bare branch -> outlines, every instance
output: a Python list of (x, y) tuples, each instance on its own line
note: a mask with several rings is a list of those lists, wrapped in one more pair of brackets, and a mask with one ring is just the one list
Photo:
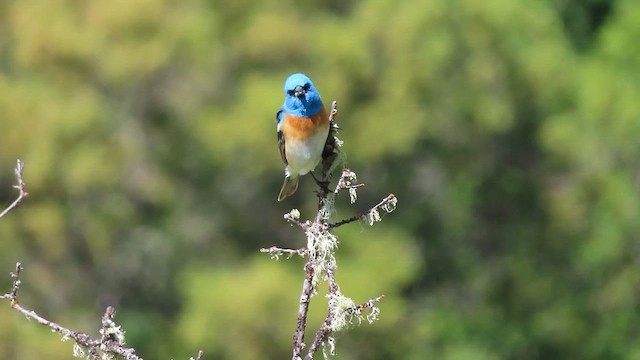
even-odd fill
[(41, 324), (51, 328), (51, 330), (60, 333), (65, 337), (74, 339), (79, 345), (90, 347), (94, 347), (100, 344), (100, 341), (92, 339), (86, 334), (73, 331), (58, 324), (42, 317), (33, 311), (25, 308), (20, 305), (17, 296), (20, 284), (21, 284), (20, 277), (20, 273), (22, 269), (22, 265), (18, 262), (16, 265), (16, 269), (14, 273), (10, 273), (13, 280), (12, 292), (2, 295), (2, 298), (9, 299), (11, 303), (11, 307), (17, 310), (30, 320), (34, 320)]
[[(27, 319), (34, 320), (40, 324), (48, 327), (53, 331), (63, 335), (63, 339), (68, 338), (73, 339), (80, 348), (74, 347), (74, 354), (77, 348), (81, 353), (86, 349), (90, 358), (97, 360), (105, 358), (101, 354), (111, 354), (118, 355), (127, 360), (144, 360), (136, 354), (135, 348), (125, 347), (124, 331), (113, 320), (116, 311), (114, 307), (108, 306), (102, 318), (102, 328), (100, 329), (101, 339), (95, 339), (85, 333), (75, 331), (58, 324), (39, 315), (35, 311), (24, 308), (19, 304), (18, 297), (18, 291), (21, 283), (20, 278), (20, 273), (23, 268), (21, 263), (17, 262), (15, 272), (10, 273), (13, 280), (12, 290), (4, 295), (0, 295), (0, 299), (9, 299), (12, 307), (24, 315)], [(199, 351), (195, 360), (200, 360), (202, 356), (202, 351)]]
[(307, 254), (307, 248), (293, 249), (281, 248), (274, 246), (267, 248), (261, 248), (259, 252), (271, 254), (271, 257), (277, 259), (281, 256), (286, 255), (287, 258), (290, 258), (296, 255), (303, 257)]
[(380, 296), (373, 298), (370, 299), (366, 302), (362, 304), (361, 304), (357, 306), (361, 309), (368, 308), (373, 308), (375, 303), (379, 302), (385, 298), (385, 296), (386, 295), (382, 294)]
[(23, 180), (23, 176), (22, 175), (24, 167), (24, 163), (18, 158), (16, 167), (14, 171), (16, 177), (18, 182), (17, 185), (12, 186), (19, 190), (19, 195), (17, 199), (10, 205), (4, 210), (0, 214), (0, 218), (4, 217), (7, 213), (19, 205), (23, 199), (29, 195), (25, 188), (25, 184)]
[(295, 331), (293, 337), (293, 360), (302, 360), (301, 355), (304, 344), (304, 336), (306, 328), (307, 317), (310, 301), (314, 291), (312, 282), (314, 275), (314, 270), (312, 264), (311, 257), (310, 256), (304, 266), (305, 274), (301, 295), (299, 301), (298, 314)]
[(17, 302), (17, 293), (19, 289), (21, 282), (19, 278), (22, 267), (21, 263), (17, 261), (16, 265), (15, 272), (10, 273), (11, 278), (13, 279), (12, 286), (12, 290), (8, 293), (0, 295), (0, 299), (9, 299), (13, 307)]
[(307, 354), (304, 359), (307, 360), (311, 360), (319, 347), (331, 332), (330, 328), (331, 318), (327, 317), (317, 332), (315, 336), (313, 341), (309, 347)]

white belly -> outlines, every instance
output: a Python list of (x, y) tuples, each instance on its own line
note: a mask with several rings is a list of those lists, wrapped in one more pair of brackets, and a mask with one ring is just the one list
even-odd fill
[(286, 144), (286, 156), (288, 164), (287, 169), (288, 173), (295, 175), (295, 174), (302, 175), (306, 174), (314, 169), (321, 159), (321, 155), (328, 135), (328, 126), (326, 129), (322, 129), (312, 136), (303, 141), (293, 139), (289, 139)]

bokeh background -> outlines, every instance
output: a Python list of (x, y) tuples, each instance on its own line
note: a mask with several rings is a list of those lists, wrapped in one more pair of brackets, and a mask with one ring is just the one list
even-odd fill
[[(314, 80), (326, 103), (339, 100), (339, 122), (350, 166), (365, 183), (355, 207), (340, 199), (340, 218), (365, 210), (391, 191), (399, 197), (399, 208), (373, 228), (356, 223), (339, 229), (338, 279), (344, 293), (360, 301), (385, 293), (380, 321), (337, 335), (338, 359), (640, 359), (640, 2), (629, 0), (497, 0), (231, 1), (209, 0), (4, 0), (0, 5), (0, 200), (7, 205), (15, 198), (13, 168), (18, 157), (26, 162), (25, 178), (31, 197), (0, 222), (0, 293), (10, 290), (9, 274), (17, 260), (24, 263), (21, 303), (68, 327), (96, 335), (104, 308), (114, 304), (130, 345), (148, 359), (186, 359), (202, 348), (206, 359), (289, 359), (302, 276), (302, 259), (273, 261), (257, 250), (265, 246), (304, 246), (304, 234), (284, 222), (281, 215), (295, 207), (309, 217), (315, 208), (312, 180), (305, 178), (296, 196), (277, 203), (283, 169), (276, 143), (274, 115), (283, 100), (282, 83), (291, 72), (304, 71)], [(0, 309), (0, 359), (71, 359), (71, 344), (3, 305)], [(310, 330), (315, 330), (326, 314), (326, 299), (319, 295), (312, 304)]]

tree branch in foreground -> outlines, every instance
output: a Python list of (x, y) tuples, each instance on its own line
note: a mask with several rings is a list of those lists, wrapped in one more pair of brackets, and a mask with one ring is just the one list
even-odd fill
[[(113, 321), (116, 311), (114, 307), (108, 306), (102, 318), (102, 325), (100, 331), (100, 338), (93, 338), (89, 335), (85, 333), (75, 331), (58, 324), (39, 315), (35, 311), (24, 308), (18, 301), (18, 292), (21, 284), (20, 275), (23, 268), (19, 261), (16, 265), (15, 271), (11, 273), (13, 283), (11, 291), (5, 294), (0, 295), (0, 299), (6, 299), (10, 300), (11, 307), (22, 313), (28, 320), (34, 320), (40, 324), (48, 327), (53, 331), (63, 335), (63, 341), (70, 339), (74, 339), (73, 354), (77, 357), (84, 357), (96, 360), (109, 358), (108, 355), (117, 355), (127, 360), (142, 360), (142, 357), (138, 356), (134, 348), (125, 346), (125, 341), (124, 330)], [(202, 360), (202, 351), (199, 351), (195, 358), (190, 358), (190, 360)]]
[[(300, 227), (305, 233), (307, 238), (307, 247), (299, 249), (288, 249), (276, 247), (264, 248), (259, 251), (270, 254), (275, 260), (282, 256), (290, 258), (295, 255), (306, 256), (306, 262), (304, 266), (305, 276), (299, 301), (297, 321), (293, 337), (292, 360), (302, 360), (302, 354), (305, 347), (304, 337), (307, 325), (307, 315), (311, 299), (317, 292), (317, 286), (320, 281), (327, 281), (329, 287), (327, 316), (315, 335), (304, 357), (305, 360), (312, 360), (321, 344), (325, 358), (335, 353), (335, 341), (331, 334), (344, 329), (352, 324), (359, 324), (365, 319), (370, 323), (378, 319), (379, 311), (375, 304), (383, 299), (384, 295), (373, 298), (362, 304), (357, 304), (350, 298), (342, 294), (334, 276), (337, 266), (335, 257), (338, 241), (331, 229), (359, 220), (366, 220), (370, 226), (381, 220), (380, 211), (390, 213), (396, 208), (397, 198), (391, 193), (380, 202), (365, 212), (354, 217), (333, 223), (328, 221), (335, 212), (334, 202), (337, 195), (343, 190), (348, 190), (352, 204), (357, 200), (356, 190), (365, 185), (357, 183), (355, 172), (344, 168), (334, 190), (330, 191), (328, 187), (334, 169), (344, 164), (345, 156), (340, 149), (342, 143), (336, 136), (338, 128), (335, 122), (335, 116), (337, 112), (337, 104), (334, 100), (330, 114), (330, 133), (323, 153), (322, 172), (318, 194), (319, 202), (318, 211), (313, 221), (299, 221), (300, 213), (295, 209), (284, 215), (285, 220)], [(366, 308), (370, 311), (366, 315), (362, 314)]]
[[(116, 311), (114, 307), (108, 306), (102, 318), (102, 325), (100, 331), (100, 338), (93, 338), (88, 334), (75, 331), (58, 324), (39, 315), (35, 311), (27, 309), (19, 303), (18, 294), (21, 283), (20, 275), (23, 268), (21, 263), (17, 261), (15, 269), (10, 275), (13, 280), (11, 290), (7, 293), (0, 295), (0, 300), (8, 299), (11, 307), (21, 313), (29, 320), (34, 320), (40, 324), (50, 328), (54, 332), (61, 334), (63, 341), (74, 339), (73, 353), (74, 357), (82, 357), (95, 360), (112, 359), (115, 354), (127, 360), (143, 360), (136, 353), (135, 349), (125, 346), (125, 340), (124, 331), (113, 321)], [(19, 196), (12, 204), (0, 213), (0, 218), (4, 216), (19, 205), (27, 195), (22, 175), (24, 163), (18, 159), (15, 173), (19, 184), (13, 186), (19, 190)], [(189, 360), (201, 360), (203, 354), (200, 350), (195, 358)]]

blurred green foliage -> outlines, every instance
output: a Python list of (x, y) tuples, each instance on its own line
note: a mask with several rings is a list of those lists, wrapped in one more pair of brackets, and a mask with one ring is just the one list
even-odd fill
[[(146, 358), (188, 358), (201, 348), (209, 359), (288, 359), (302, 278), (302, 259), (273, 261), (256, 251), (262, 246), (303, 246), (304, 235), (283, 223), (282, 214), (295, 206), (309, 216), (315, 208), (312, 181), (305, 179), (297, 195), (283, 203), (275, 202), (283, 171), (276, 145), (274, 115), (282, 100), (282, 83), (288, 74), (300, 70), (312, 77), (327, 102), (339, 100), (339, 123), (350, 165), (365, 183), (355, 208), (341, 202), (344, 217), (371, 206), (391, 191), (399, 197), (399, 209), (374, 228), (356, 225), (339, 229), (339, 279), (343, 292), (360, 302), (384, 292), (381, 320), (337, 336), (339, 359), (640, 359), (640, 141), (640, 3), (631, 0), (507, 1), (299, 1), (137, 0), (133, 1), (7, 0), (0, 7), (0, 198), (7, 205), (15, 198), (12, 169), (18, 157), (26, 162), (25, 179), (31, 196), (0, 223), (0, 293), (11, 288), (8, 274), (19, 259), (25, 266), (21, 296), (23, 304), (71, 328), (96, 333), (105, 305), (115, 305), (129, 342)], [(0, 359), (71, 359), (71, 345), (6, 307), (0, 307)], [(326, 314), (325, 300), (319, 295), (312, 304), (310, 332)]]

